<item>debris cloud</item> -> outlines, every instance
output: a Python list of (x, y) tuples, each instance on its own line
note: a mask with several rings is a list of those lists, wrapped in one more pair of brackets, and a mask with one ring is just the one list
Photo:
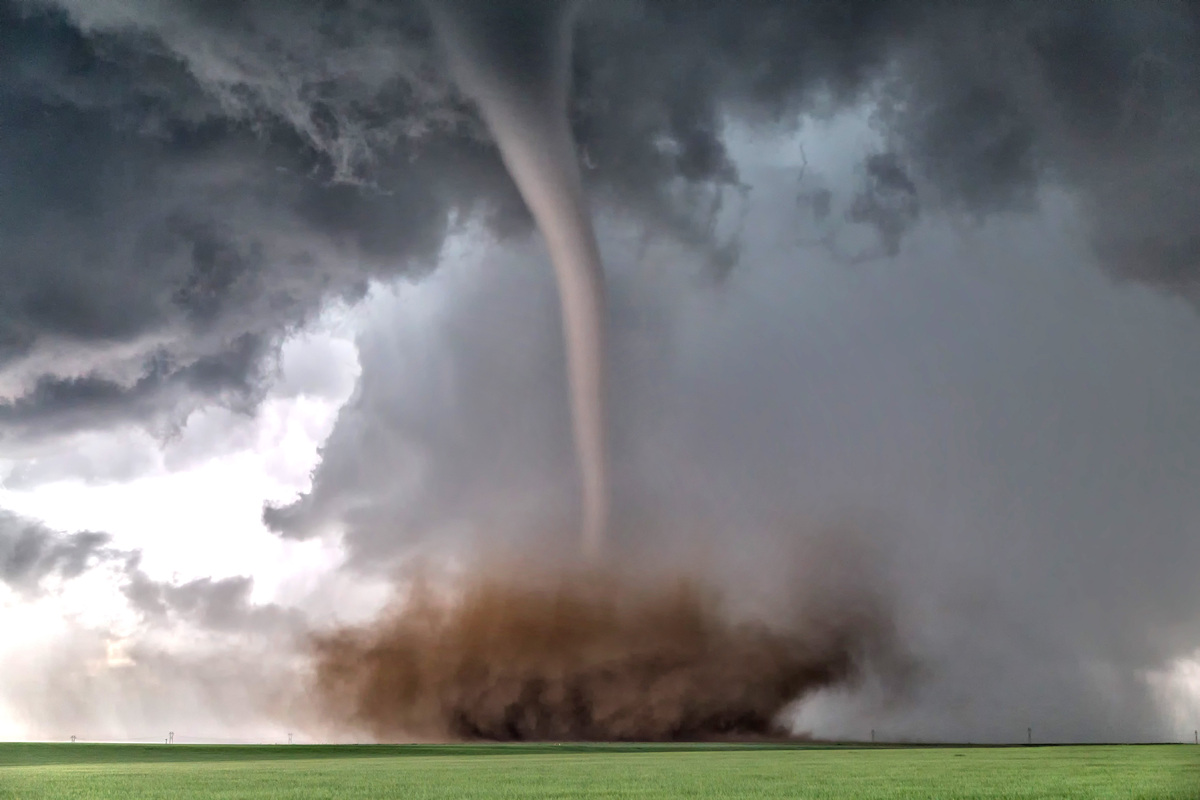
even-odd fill
[(783, 716), (792, 704), (814, 690), (852, 683), (879, 664), (901, 664), (894, 625), (883, 601), (847, 593), (837, 608), (825, 602), (802, 603), (777, 617), (735, 614), (724, 602), (715, 582), (693, 573), (634, 573), (630, 570), (517, 568), (507, 564), (503, 569), (474, 570), (443, 583), (422, 577), (396, 606), (373, 624), (324, 633), (314, 638), (314, 695), (326, 718), (384, 741), (417, 740), (680, 741), (792, 735)]

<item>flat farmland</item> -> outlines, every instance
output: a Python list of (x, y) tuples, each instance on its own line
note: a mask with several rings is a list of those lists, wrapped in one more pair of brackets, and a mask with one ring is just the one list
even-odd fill
[(825, 798), (900, 799), (1034, 798), (1200, 800), (1200, 747), (1184, 745), (1012, 747), (860, 747), (844, 745), (550, 745), (243, 746), (53, 744), (0, 744), (0, 800), (111, 798), (237, 798), (281, 800), (360, 798)]

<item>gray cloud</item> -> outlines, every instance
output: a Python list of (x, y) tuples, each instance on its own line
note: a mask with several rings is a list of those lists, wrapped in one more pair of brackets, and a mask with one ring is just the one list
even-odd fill
[(286, 609), (274, 604), (252, 604), (253, 579), (245, 575), (221, 579), (203, 578), (177, 584), (154, 581), (141, 572), (134, 572), (122, 591), (132, 607), (154, 625), (188, 624), (206, 631), (262, 634), (291, 632), (298, 634), (304, 630), (303, 614), (296, 609)]
[(891, 90), (880, 119), (937, 198), (977, 213), (998, 209), (1031, 207), (1038, 184), (1058, 183), (1079, 192), (1093, 247), (1100, 261), (1118, 276), (1152, 282), (1194, 297), (1200, 275), (1194, 216), (1187, 211), (1197, 202), (1195, 174), (1200, 167), (1200, 145), (1193, 131), (1200, 116), (1197, 12), (1194, 4), (1169, 2), (1151, 6), (1127, 4), (1050, 6), (1026, 4), (997, 5), (984, 14), (951, 13), (935, 27), (936, 46), (910, 46), (903, 60), (908, 66)]
[(181, 583), (154, 580), (140, 568), (140, 552), (115, 548), (109, 534), (90, 531), (67, 533), (53, 530), (40, 523), (0, 509), (0, 581), (29, 596), (40, 591), (46, 579), (72, 580), (96, 568), (114, 567), (123, 579), (122, 592), (132, 608), (152, 627), (168, 627), (182, 623), (202, 630), (220, 633), (300, 633), (304, 627), (303, 616), (299, 610), (282, 608), (274, 604), (256, 604), (251, 601), (254, 580), (246, 575), (219, 579), (203, 578)]
[[(118, 414), (138, 421), (204, 402), (251, 405), (281, 334), (306, 321), (330, 297), (360, 298), (369, 281), (428, 271), (454, 218), (480, 210), (499, 231), (528, 230), (527, 215), (472, 109), (450, 87), (421, 4), (352, 0), (280, 10), (270, 3), (243, 3), (235, 9), (187, 0), (107, 2), (4, 2), (3, 141), (6, 199), (0, 208), (6, 250), (1, 264), (0, 365), (19, 376), (2, 407), (9, 437), (83, 424), (92, 406), (99, 426)], [(1039, 185), (1060, 184), (1078, 191), (1098, 257), (1112, 273), (1192, 294), (1196, 291), (1195, 173), (1200, 163), (1193, 131), (1199, 107), (1195, 8), (1187, 3), (1046, 5), (1023, 2), (938, 5), (856, 2), (743, 6), (630, 0), (592, 5), (580, 21), (571, 116), (595, 196), (654, 231), (699, 247), (722, 273), (737, 257), (736, 244), (716, 235), (712, 215), (743, 183), (728, 153), (725, 130), (729, 117), (775, 127), (861, 103), (875, 104), (887, 151), (867, 161), (863, 189), (837, 188), (838, 218), (874, 227), (880, 244), (848, 258), (896, 254), (919, 209), (952, 209), (972, 215), (1035, 207)]]
[[(447, 134), (440, 143), (454, 156), (418, 158), (411, 148), (397, 148), (374, 173), (396, 188), (387, 191), (333, 182), (329, 156), (277, 118), (235, 113), (164, 46), (139, 33), (83, 35), (59, 12), (6, 8), (6, 86), (5, 161), (9, 191), (0, 223), (5, 231), (3, 339), (6, 361), (35, 360), (42, 350), (67, 349), (76, 352), (69, 374), (56, 374), (55, 364), (29, 379), (3, 407), (9, 436), (75, 424), (104, 424), (117, 416), (141, 421), (199, 400), (248, 405), (256, 401), (264, 368), (282, 332), (305, 321), (327, 297), (360, 297), (369, 278), (402, 273), (437, 251), (457, 186), (486, 186), (491, 156), (471, 138)], [(438, 180), (437, 175), (462, 169), (481, 173), (473, 180)]]
[(225, 343), (224, 351), (198, 357), (181, 365), (165, 347), (148, 359), (143, 373), (129, 385), (94, 374), (66, 377), (42, 375), (25, 394), (0, 407), (0, 422), (8, 431), (51, 430), (59, 434), (94, 428), (103, 428), (132, 421), (155, 421), (177, 425), (199, 398), (240, 410), (251, 410), (265, 391), (264, 358), (268, 350), (257, 336), (245, 334), (234, 341)]
[(88, 531), (69, 534), (60, 534), (39, 523), (0, 509), (0, 580), (17, 590), (28, 594), (38, 592), (43, 581), (51, 578), (72, 579), (101, 564), (128, 562), (132, 554), (111, 547), (108, 534)]
[(187, 2), (172, 5), (64, 4), (65, 12), (40, 3), (5, 4), (4, 141), (7, 200), (0, 208), (0, 225), (7, 243), (0, 274), (5, 289), (0, 314), (0, 363), (16, 376), (0, 408), (7, 437), (34, 436), (82, 425), (169, 418), (201, 402), (253, 406), (282, 333), (306, 322), (329, 298), (360, 298), (371, 280), (427, 271), (454, 216), (480, 209), (503, 230), (528, 230), (527, 214), (480, 125), (438, 76), (419, 4), (352, 4), (334, 15), (308, 7), (283, 17), (267, 3), (246, 6), (237, 25)]

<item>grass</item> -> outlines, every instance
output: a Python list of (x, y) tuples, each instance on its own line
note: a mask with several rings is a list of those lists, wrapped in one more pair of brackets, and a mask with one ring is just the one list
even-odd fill
[(1017, 800), (1026, 798), (1200, 800), (1200, 748), (1193, 745), (984, 748), (904, 748), (829, 746), (482, 745), (342, 746), (245, 746), (41, 744), (0, 744), (0, 800), (108, 798), (244, 798), (258, 800), (383, 798), (853, 798), (889, 800), (912, 798)]

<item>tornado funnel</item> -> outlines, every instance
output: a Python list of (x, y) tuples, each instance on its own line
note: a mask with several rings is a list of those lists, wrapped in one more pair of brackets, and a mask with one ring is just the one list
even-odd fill
[(495, 139), (506, 166), (546, 241), (558, 284), (566, 350), (574, 438), (581, 482), (583, 550), (591, 557), (600, 553), (607, 525), (609, 498), (605, 424), (605, 320), (603, 270), (591, 219), (584, 201), (580, 170), (566, 112), (573, 23), (577, 4), (551, 1), (491, 2), (484, 0), (430, 1), (431, 16), (460, 88), (477, 103)]

